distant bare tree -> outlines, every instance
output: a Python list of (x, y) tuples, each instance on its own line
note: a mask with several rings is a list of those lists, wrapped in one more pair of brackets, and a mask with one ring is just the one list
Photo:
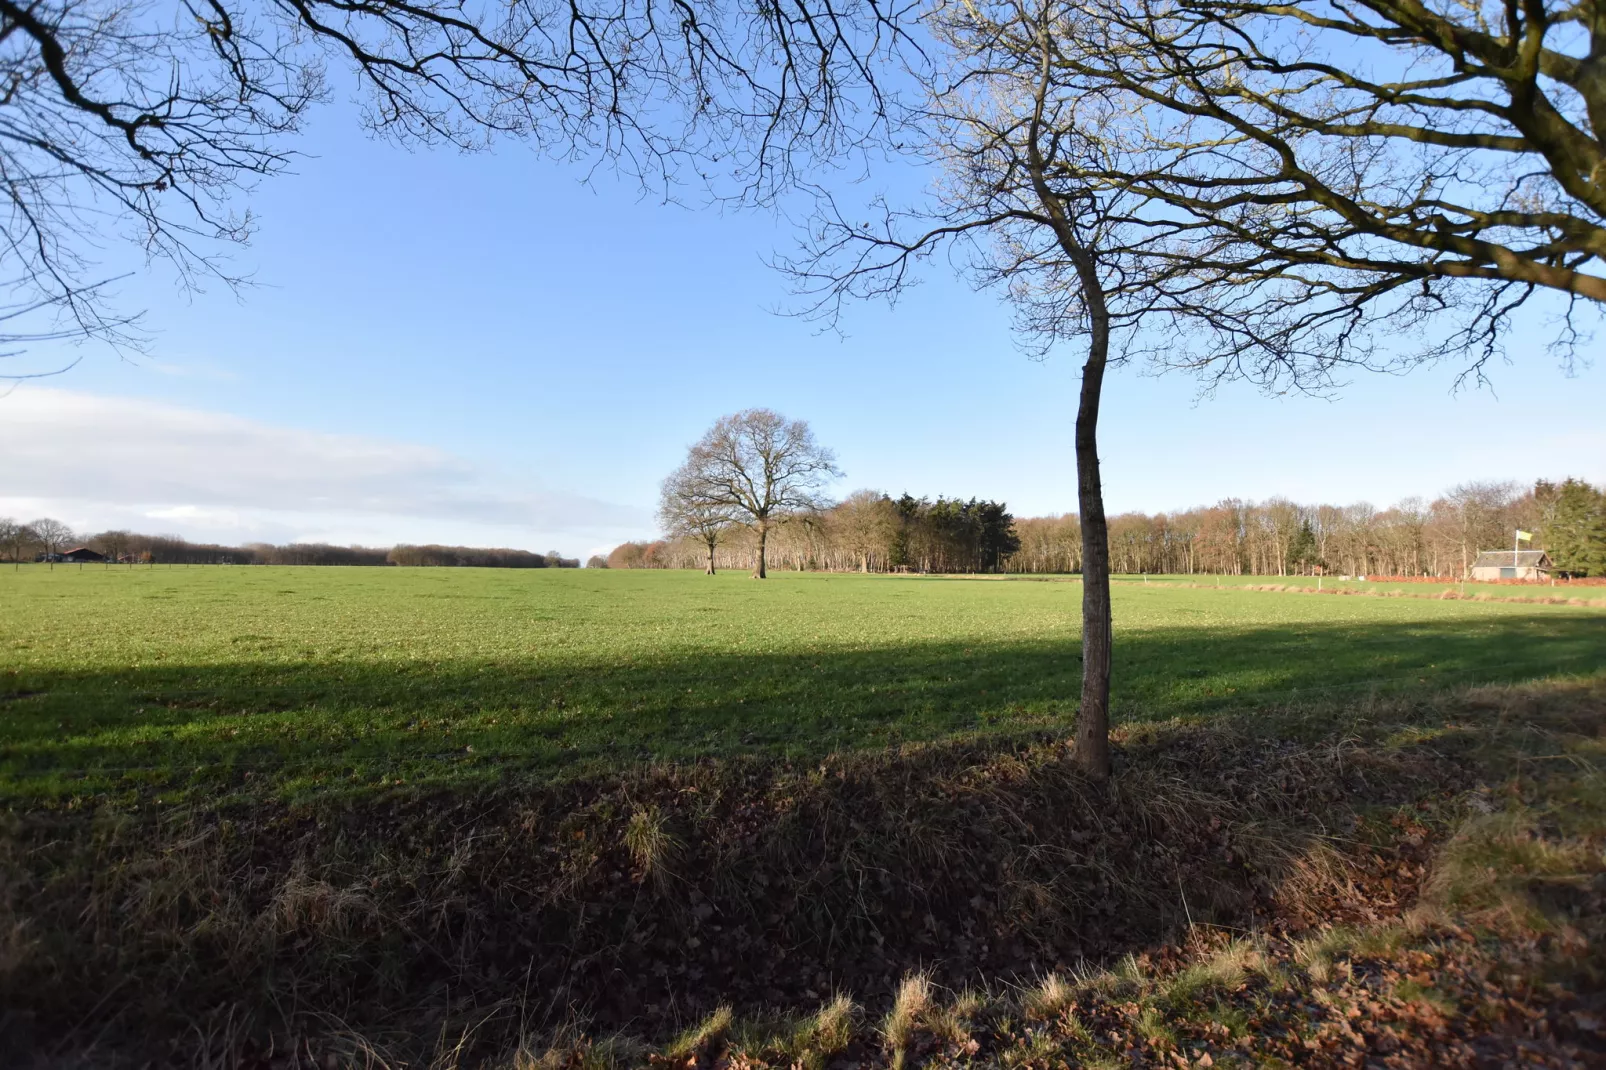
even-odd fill
[(667, 478), (662, 485), (658, 517), (668, 537), (693, 539), (703, 546), (706, 556), (705, 575), (716, 575), (715, 558), (717, 546), (738, 521), (739, 512), (734, 506), (713, 500), (701, 491), (700, 473), (693, 467), (693, 459), (689, 460)]
[(638, 542), (627, 542), (615, 547), (606, 557), (606, 567), (613, 569), (633, 569), (646, 567), (645, 560), (645, 552), (649, 544)]
[(1457, 485), (1447, 493), (1446, 498), (1455, 519), (1460, 537), (1461, 575), (1464, 579), (1469, 572), (1472, 560), (1480, 550), (1501, 548), (1508, 543), (1508, 533), (1502, 531), (1503, 516), (1518, 496), (1518, 486), (1509, 482), (1473, 481)]
[(111, 562), (118, 562), (128, 551), (131, 536), (129, 531), (120, 529), (111, 529), (101, 533), (92, 540)]
[(766, 578), (766, 538), (774, 526), (803, 513), (815, 512), (825, 506), (824, 486), (841, 475), (832, 452), (818, 444), (805, 421), (788, 420), (770, 409), (754, 408), (721, 418), (691, 449), (681, 470), (683, 501), (711, 515), (726, 514), (753, 531), (756, 537), (753, 579)]
[(74, 537), (72, 531), (66, 524), (51, 518), (41, 518), (31, 522), (28, 526), (44, 553), (49, 557), (53, 568), (53, 558)]
[(24, 546), (28, 545), (33, 540), (33, 533), (24, 525), (9, 517), (0, 517), (0, 547), (4, 547), (13, 559), (15, 569), (19, 568)]
[(897, 530), (898, 517), (893, 503), (880, 491), (860, 490), (851, 494), (830, 512), (830, 528), (838, 543), (856, 558), (860, 572), (868, 572), (871, 556), (879, 556), (884, 564)]

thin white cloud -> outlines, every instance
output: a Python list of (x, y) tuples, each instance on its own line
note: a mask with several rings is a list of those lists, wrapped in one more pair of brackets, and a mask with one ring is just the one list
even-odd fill
[(142, 360), (138, 366), (146, 370), (165, 376), (220, 381), (237, 381), (239, 377), (236, 372), (207, 363), (176, 363), (152, 360)]
[(152, 401), (48, 388), (21, 389), (0, 403), (0, 510), (17, 515), (52, 514), (94, 526), (123, 526), (276, 541), (287, 537), (380, 542), (415, 539), (536, 542), (566, 536), (565, 542), (604, 540), (616, 531), (641, 529), (647, 518), (641, 510), (505, 479), (465, 458), (431, 447), (383, 438), (310, 431)]

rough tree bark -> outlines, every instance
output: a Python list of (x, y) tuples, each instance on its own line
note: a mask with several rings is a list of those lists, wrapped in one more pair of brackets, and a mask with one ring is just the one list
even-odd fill
[(757, 543), (756, 555), (752, 578), (757, 579), (765, 579), (767, 575), (766, 560), (767, 524), (761, 521), (756, 525)]

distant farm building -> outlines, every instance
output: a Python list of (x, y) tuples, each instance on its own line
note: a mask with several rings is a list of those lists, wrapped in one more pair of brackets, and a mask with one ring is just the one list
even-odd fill
[(87, 547), (78, 547), (66, 551), (59, 555), (59, 560), (70, 562), (100, 562), (106, 560), (105, 556), (98, 552)]
[(1516, 579), (1541, 580), (1550, 578), (1552, 564), (1545, 551), (1482, 551), (1472, 564), (1470, 579), (1477, 580)]

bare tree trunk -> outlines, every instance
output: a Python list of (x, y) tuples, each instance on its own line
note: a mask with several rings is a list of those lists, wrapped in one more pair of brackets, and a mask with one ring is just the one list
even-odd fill
[(1058, 243), (1075, 266), (1091, 328), (1088, 358), (1084, 369), (1075, 434), (1083, 566), (1083, 679), (1076, 731), (1076, 761), (1089, 778), (1102, 783), (1110, 777), (1111, 761), (1108, 735), (1112, 648), (1109, 542), (1097, 453), (1097, 426), (1102, 387), (1109, 351), (1110, 316), (1095, 251), (1083, 245), (1063, 203), (1048, 185), (1039, 148), (1049, 60), (1045, 52), (1043, 78), (1039, 85), (1027, 143), (1031, 178), (1035, 192), (1054, 229)]
[(766, 560), (767, 525), (761, 522), (756, 528), (757, 538), (756, 558), (752, 578), (757, 579), (763, 579), (767, 578)]
[(706, 575), (715, 575), (715, 555), (716, 545), (714, 541), (707, 541), (707, 562), (705, 572)]
[(1091, 266), (1081, 274), (1092, 325), (1089, 354), (1084, 370), (1075, 433), (1083, 563), (1083, 678), (1076, 732), (1076, 753), (1078, 763), (1091, 778), (1102, 782), (1110, 776), (1109, 709), (1113, 646), (1108, 532), (1097, 451), (1097, 427), (1102, 386), (1108, 358), (1109, 320), (1101, 289)]

